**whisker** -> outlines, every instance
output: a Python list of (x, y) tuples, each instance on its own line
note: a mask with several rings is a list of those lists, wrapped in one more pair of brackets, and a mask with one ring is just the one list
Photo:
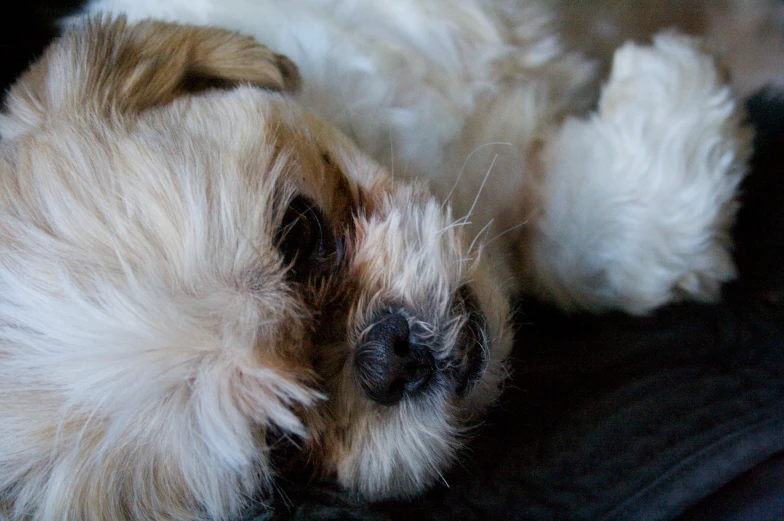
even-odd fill
[(433, 470), (434, 470), (440, 479), (440, 480), (447, 488), (451, 488), (449, 484), (440, 470), (433, 465), (432, 466)]
[(472, 204), (465, 218), (467, 218), (472, 215), (477, 203), (480, 196), (484, 188), (492, 170), (495, 163), (498, 157), (498, 154), (496, 154), (493, 159), (487, 171), (479, 188)]
[(277, 483), (278, 480), (272, 479), (271, 483), (273, 490), (276, 495), (285, 506), (289, 508), (293, 506), (293, 502), (290, 497), (284, 489), (284, 488)]
[(391, 176), (394, 181), (395, 175), (395, 170), (394, 159), (395, 159), (393, 147), (393, 142), (391, 128), (388, 134), (390, 150), (390, 166)]
[(492, 218), (475, 236), (468, 248), (468, 254), (470, 255), (473, 250), (477, 240), (479, 239), (484, 232), (488, 231), (491, 225), (492, 225), (494, 221)]
[(496, 235), (486, 242), (483, 246), (486, 246), (505, 235), (521, 227), (526, 225), (530, 221), (526, 220), (511, 227)]
[(438, 233), (439, 236), (454, 228), (463, 227), (472, 224), (471, 221), (464, 220), (466, 218), (461, 218), (443, 227)]
[(254, 252), (261, 258), (263, 258), (262, 255), (263, 255), (258, 245), (253, 242), (249, 236), (245, 234), (245, 233), (238, 224), (235, 228), (239, 237), (244, 240), (249, 248)]
[(484, 144), (477, 147), (467, 156), (455, 181), (452, 188), (442, 204), (442, 209), (445, 204), (449, 201), (459, 183), (464, 171), (467, 164), (471, 157), (478, 151), (483, 148), (488, 146), (499, 145), (503, 145), (512, 146), (512, 143), (506, 142), (490, 142)]

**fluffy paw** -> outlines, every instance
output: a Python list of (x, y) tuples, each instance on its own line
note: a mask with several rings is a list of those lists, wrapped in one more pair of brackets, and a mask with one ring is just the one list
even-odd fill
[(736, 210), (736, 194), (750, 149), (750, 132), (742, 126), (735, 101), (719, 77), (713, 60), (699, 50), (696, 40), (669, 33), (658, 35), (651, 46), (627, 44), (615, 52), (611, 75), (603, 90), (597, 112), (587, 119), (569, 119), (549, 141), (544, 152), (545, 174), (541, 191), (541, 212), (535, 223), (528, 259), (535, 292), (565, 307), (599, 311), (613, 308), (640, 315), (666, 303), (685, 298), (711, 302), (719, 296), (721, 283), (733, 278), (735, 272), (730, 253), (730, 231)]

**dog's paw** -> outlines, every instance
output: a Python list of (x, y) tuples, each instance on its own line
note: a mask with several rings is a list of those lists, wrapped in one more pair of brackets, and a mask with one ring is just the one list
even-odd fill
[(544, 152), (545, 174), (541, 188), (542, 210), (534, 225), (528, 254), (535, 292), (567, 308), (581, 308), (593, 311), (616, 309), (640, 315), (666, 303), (684, 298), (710, 302), (719, 297), (721, 284), (735, 276), (730, 250), (730, 230), (735, 216), (737, 190), (750, 149), (750, 133), (743, 125), (729, 88), (723, 84), (712, 58), (702, 53), (696, 40), (669, 33), (658, 35), (651, 46), (625, 45), (615, 53), (611, 75), (602, 92), (597, 112), (587, 119), (569, 119), (549, 141)]

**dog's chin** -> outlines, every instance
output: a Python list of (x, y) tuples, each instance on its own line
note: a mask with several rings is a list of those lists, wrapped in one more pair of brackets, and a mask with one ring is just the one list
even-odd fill
[[(432, 390), (414, 399), (407, 399), (397, 405), (389, 407), (368, 406), (359, 414), (366, 417), (352, 427), (353, 442), (335, 463), (337, 479), (341, 485), (373, 500), (410, 497), (420, 493), (439, 479), (443, 479), (443, 473), (451, 467), (463, 446), (474, 432), (477, 420), (485, 408), (496, 398), (499, 387), (498, 368), (494, 367), (484, 372), (476, 390), (463, 398), (447, 391)], [(353, 405), (362, 409), (357, 399)]]

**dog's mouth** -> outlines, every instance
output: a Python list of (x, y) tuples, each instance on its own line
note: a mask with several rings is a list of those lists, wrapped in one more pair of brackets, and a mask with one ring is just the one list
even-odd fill
[(394, 405), (405, 399), (412, 399), (425, 394), (439, 384), (449, 386), (457, 397), (466, 397), (479, 381), (488, 363), (487, 323), (475, 297), (466, 286), (457, 292), (452, 312), (460, 326), (453, 340), (454, 344), (446, 356), (435, 356), (434, 352), (444, 340), (439, 335), (403, 309), (388, 310), (378, 313), (372, 323), (363, 333), (354, 354), (354, 372), (358, 384), (366, 396), (378, 404), (386, 406)]

